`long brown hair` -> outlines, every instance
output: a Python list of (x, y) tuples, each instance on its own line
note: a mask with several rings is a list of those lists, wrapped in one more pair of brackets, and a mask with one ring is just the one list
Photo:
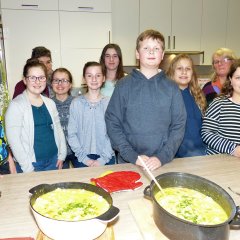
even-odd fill
[(202, 115), (204, 115), (206, 110), (207, 102), (206, 104), (206, 99), (198, 83), (197, 75), (194, 66), (193, 61), (189, 55), (185, 54), (179, 54), (171, 61), (166, 73), (168, 77), (174, 80), (174, 75), (176, 68), (177, 64), (180, 60), (185, 59), (189, 61), (191, 65), (192, 71), (192, 78), (190, 82), (189, 83), (189, 88), (191, 93), (194, 98), (195, 101), (202, 113)]
[(113, 43), (109, 43), (111, 44), (107, 44), (103, 49), (100, 58), (100, 64), (103, 66), (104, 72), (105, 77), (107, 75), (107, 71), (105, 63), (105, 55), (107, 50), (110, 49), (114, 49), (117, 53), (119, 59), (119, 63), (116, 74), (116, 80), (118, 80), (124, 77), (123, 62), (121, 49), (120, 49), (119, 45)]

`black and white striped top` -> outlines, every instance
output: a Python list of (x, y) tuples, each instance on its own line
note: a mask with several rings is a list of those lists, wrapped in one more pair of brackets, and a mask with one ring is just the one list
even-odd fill
[(213, 102), (210, 105), (203, 120), (202, 131), (202, 137), (203, 141), (207, 146), (207, 154), (216, 154), (223, 153), (232, 154), (235, 149), (240, 142), (240, 105), (233, 103), (230, 99), (226, 98), (225, 99), (221, 98), (215, 98)]

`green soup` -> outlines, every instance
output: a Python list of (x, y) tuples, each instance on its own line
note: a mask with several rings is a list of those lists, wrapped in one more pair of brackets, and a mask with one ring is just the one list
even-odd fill
[(108, 202), (101, 196), (93, 192), (82, 189), (64, 189), (58, 188), (55, 190), (44, 194), (37, 198), (33, 206), (36, 211), (44, 216), (58, 220), (75, 221), (90, 219), (98, 216), (102, 214), (108, 210), (110, 206)]
[(170, 213), (182, 219), (198, 224), (209, 225), (213, 225), (222, 223), (226, 221), (228, 217), (226, 213), (222, 207), (211, 198), (199, 192), (192, 189), (185, 188), (179, 187), (172, 187), (163, 189), (165, 193), (164, 195), (159, 191), (155, 196), (156, 200), (162, 207)]

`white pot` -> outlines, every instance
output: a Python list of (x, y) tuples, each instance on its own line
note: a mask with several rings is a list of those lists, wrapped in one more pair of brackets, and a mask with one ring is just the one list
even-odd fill
[[(42, 184), (35, 187), (28, 191), (33, 194), (30, 199), (30, 207), (40, 230), (47, 236), (55, 240), (91, 240), (96, 238), (102, 234), (105, 230), (107, 226), (108, 222), (112, 221), (117, 217), (119, 213), (119, 209), (112, 205), (112, 199), (109, 193), (99, 187), (90, 184), (77, 182), (66, 182), (64, 183), (58, 183), (50, 185), (46, 184)], [(55, 190), (56, 188), (73, 189), (83, 189), (94, 192), (101, 196), (109, 202), (110, 208), (106, 212), (99, 216), (88, 220), (73, 221), (69, 221), (57, 220), (44, 216), (40, 214), (32, 207), (38, 197), (48, 192)]]

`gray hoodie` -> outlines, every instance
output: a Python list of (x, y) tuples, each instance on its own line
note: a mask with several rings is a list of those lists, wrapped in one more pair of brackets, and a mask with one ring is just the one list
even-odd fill
[(128, 162), (135, 163), (138, 155), (157, 156), (163, 165), (173, 159), (184, 136), (186, 117), (186, 112), (181, 93), (178, 86), (172, 81), (167, 78), (164, 72), (160, 72), (148, 80), (140, 71), (134, 69), (130, 74), (118, 82), (109, 103), (105, 116), (107, 131), (111, 141), (113, 148), (117, 150), (120, 154), (119, 162)]

